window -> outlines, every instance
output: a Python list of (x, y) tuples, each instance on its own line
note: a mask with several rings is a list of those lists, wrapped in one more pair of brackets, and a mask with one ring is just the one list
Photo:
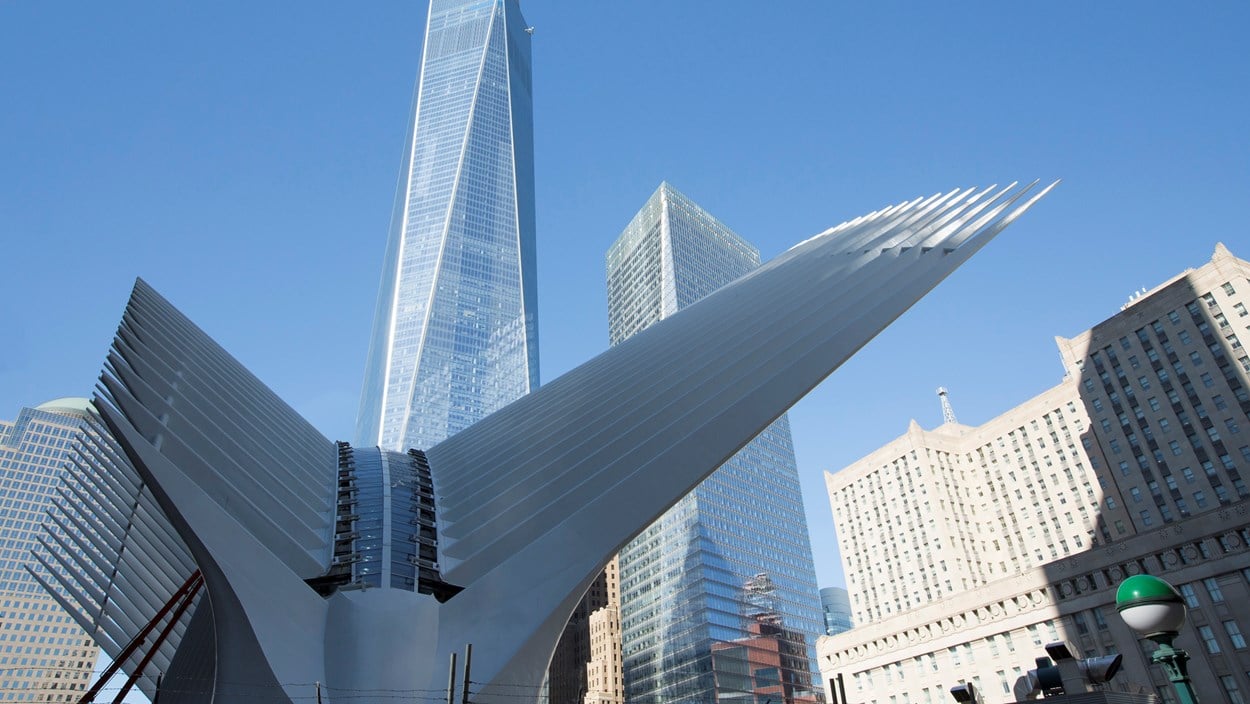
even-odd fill
[(1237, 649), (1244, 649), (1246, 646), (1246, 641), (1240, 630), (1236, 621), (1228, 620), (1223, 622), (1224, 627), (1234, 648)]
[(1149, 380), (1146, 376), (1143, 375), (1138, 378), (1139, 385), (1142, 390), (1148, 390), (1151, 388)]
[(1097, 630), (1104, 631), (1108, 629), (1108, 624), (1101, 607), (1096, 607), (1092, 610)]
[(1203, 373), (1200, 377), (1202, 382), (1205, 387), (1210, 387), (1214, 385), (1214, 381), (1210, 373)]
[(1224, 597), (1218, 583), (1217, 578), (1205, 578), (1203, 583), (1213, 603), (1224, 602)]
[(1245, 700), (1240, 693), (1236, 680), (1233, 676), (1227, 675), (1222, 675), (1220, 679), (1221, 684), (1229, 700), (1230, 704), (1246, 704)]
[(1148, 527), (1153, 524), (1153, 520), (1148, 510), (1142, 510), (1140, 513), (1140, 518), (1141, 522), (1144, 527)]
[(1130, 495), (1134, 503), (1140, 503), (1142, 500), (1142, 495), (1138, 487), (1130, 487)]
[(1173, 440), (1169, 442), (1169, 447), (1174, 457), (1181, 455), (1183, 451), (1181, 446), (1178, 441)]
[(1212, 399), (1217, 410), (1227, 410), (1227, 404), (1221, 395), (1214, 395)]
[(1087, 635), (1090, 631), (1083, 613), (1078, 612), (1071, 615), (1078, 634), (1083, 635)]
[(1234, 419), (1226, 419), (1226, 427), (1231, 435), (1239, 432), (1239, 427)]
[(1198, 627), (1199, 634), (1205, 645), (1207, 652), (1211, 654), (1216, 654), (1222, 652), (1222, 650), (1211, 627), (1203, 625)]

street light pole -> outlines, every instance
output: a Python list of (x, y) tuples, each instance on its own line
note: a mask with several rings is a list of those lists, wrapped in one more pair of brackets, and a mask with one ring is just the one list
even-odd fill
[(1150, 575), (1135, 575), (1123, 581), (1117, 590), (1116, 607), (1127, 626), (1159, 645), (1151, 657), (1152, 662), (1161, 666), (1176, 691), (1180, 704), (1198, 704), (1198, 700), (1187, 672), (1188, 654), (1183, 650), (1175, 648), (1171, 645), (1186, 621), (1186, 605), (1180, 593), (1168, 582)]
[(1175, 634), (1158, 634), (1150, 638), (1159, 645), (1152, 655), (1152, 662), (1160, 665), (1176, 690), (1180, 704), (1197, 704), (1197, 699), (1187, 672), (1188, 654), (1183, 650), (1173, 648), (1171, 644)]

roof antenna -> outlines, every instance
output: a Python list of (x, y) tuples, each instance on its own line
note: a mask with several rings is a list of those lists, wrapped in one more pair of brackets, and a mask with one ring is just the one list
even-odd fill
[(937, 391), (941, 404), (944, 424), (949, 423), (956, 423), (958, 422), (948, 397), (948, 390), (944, 387), (939, 387)]

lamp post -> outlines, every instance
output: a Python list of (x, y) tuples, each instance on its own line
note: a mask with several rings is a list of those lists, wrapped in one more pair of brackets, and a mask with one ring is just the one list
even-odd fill
[(1187, 673), (1187, 662), (1189, 657), (1185, 651), (1173, 648), (1172, 644), (1186, 620), (1186, 605), (1180, 593), (1168, 582), (1150, 575), (1135, 575), (1123, 581), (1116, 592), (1116, 607), (1122, 618), (1130, 628), (1159, 645), (1152, 655), (1152, 662), (1161, 665), (1175, 689), (1181, 704), (1197, 704), (1197, 698)]

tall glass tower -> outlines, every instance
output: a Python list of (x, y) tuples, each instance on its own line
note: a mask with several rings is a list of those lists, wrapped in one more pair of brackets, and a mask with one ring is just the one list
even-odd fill
[[(620, 606), (625, 697), (632, 704), (739, 702), (752, 704), (815, 701), (812, 675), (815, 662), (815, 639), (824, 630), (788, 418), (782, 416), (626, 547), (620, 554)], [(666, 183), (654, 193), (606, 254), (610, 342), (618, 343), (760, 266), (758, 250)]]
[(419, 80), (387, 246), (357, 425), (357, 444), (399, 450), (429, 447), (537, 387), (538, 377), (530, 33), (516, 0), (431, 0)]

